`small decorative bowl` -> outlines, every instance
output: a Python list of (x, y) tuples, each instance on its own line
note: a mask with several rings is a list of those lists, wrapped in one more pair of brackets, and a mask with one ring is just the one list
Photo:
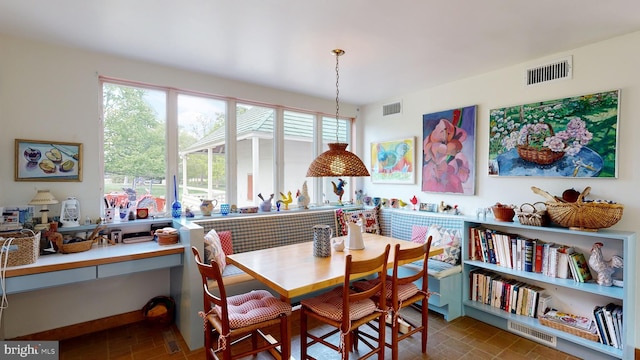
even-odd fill
[(515, 215), (515, 211), (513, 207), (504, 205), (493, 205), (492, 209), (494, 216), (497, 221), (508, 222), (513, 222), (513, 219)]
[(259, 208), (257, 207), (243, 207), (238, 209), (240, 214), (253, 213), (257, 213)]

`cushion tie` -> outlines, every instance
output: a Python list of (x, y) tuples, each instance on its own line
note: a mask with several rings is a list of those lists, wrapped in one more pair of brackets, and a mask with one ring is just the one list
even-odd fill
[[(227, 348), (226, 347), (227, 343), (227, 339), (231, 334), (229, 333), (225, 335), (220, 334), (219, 338), (218, 339), (218, 351), (222, 351)], [(206, 313), (202, 311), (198, 311), (198, 315), (204, 319), (203, 326), (205, 331), (207, 330), (206, 328), (207, 318), (214, 310), (213, 308)]]

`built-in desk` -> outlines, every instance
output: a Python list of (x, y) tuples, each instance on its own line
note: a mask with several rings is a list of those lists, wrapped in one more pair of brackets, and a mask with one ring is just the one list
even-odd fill
[(143, 243), (107, 245), (94, 245), (90, 250), (82, 252), (69, 254), (55, 254), (40, 256), (38, 260), (32, 264), (6, 268), (6, 293), (10, 294), (39, 289), (71, 283), (110, 277), (144, 271), (181, 266), (184, 247), (181, 243), (170, 245), (158, 245), (155, 241), (141, 242)]

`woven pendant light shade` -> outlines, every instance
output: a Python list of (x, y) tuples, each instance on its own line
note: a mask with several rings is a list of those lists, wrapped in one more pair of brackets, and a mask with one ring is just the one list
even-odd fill
[(344, 143), (328, 143), (329, 150), (318, 156), (311, 164), (306, 175), (308, 177), (351, 177), (370, 176), (370, 174), (362, 161), (354, 154), (346, 150), (348, 144)]

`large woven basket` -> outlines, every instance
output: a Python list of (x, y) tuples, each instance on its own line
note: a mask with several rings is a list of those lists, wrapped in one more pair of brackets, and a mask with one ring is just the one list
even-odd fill
[(0, 261), (0, 269), (5, 263), (5, 259), (8, 253), (7, 266), (17, 266), (31, 264), (36, 262), (40, 253), (40, 232), (35, 233), (30, 230), (21, 230), (23, 231), (11, 232), (4, 232), (0, 233), (0, 247), (4, 247), (5, 245), (9, 245), (6, 249), (1, 252)]
[(553, 328), (559, 330), (593, 341), (599, 341), (598, 335), (585, 330), (563, 324), (547, 319), (543, 317), (539, 317), (539, 321), (542, 325)]
[[(565, 154), (563, 151), (555, 152), (547, 148), (542, 149), (538, 149), (529, 145), (529, 135), (527, 135), (526, 144), (520, 145), (517, 146), (517, 151), (520, 157), (525, 160), (531, 162), (542, 165), (547, 165), (553, 163), (558, 160), (562, 158)], [(552, 126), (547, 123), (542, 123), (547, 126), (550, 132), (553, 137), (554, 133)]]
[(584, 197), (590, 193), (590, 187), (587, 187), (579, 196), (576, 202), (566, 202), (536, 187), (532, 187), (533, 192), (543, 196), (549, 200), (545, 203), (550, 220), (561, 226), (576, 230), (591, 231), (596, 231), (599, 229), (611, 227), (615, 224), (622, 218), (624, 206), (621, 204), (614, 204), (599, 202), (584, 202)]

